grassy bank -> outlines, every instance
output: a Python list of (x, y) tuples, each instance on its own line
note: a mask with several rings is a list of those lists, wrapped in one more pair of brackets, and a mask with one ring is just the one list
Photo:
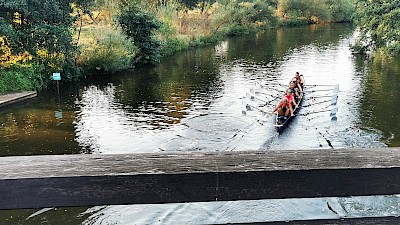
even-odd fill
[[(119, 71), (134, 68), (155, 55), (153, 61), (169, 56), (178, 51), (193, 47), (197, 47), (217, 42), (224, 38), (282, 26), (295, 26), (313, 23), (320, 23), (350, 21), (354, 8), (349, 0), (272, 0), (268, 1), (260, 0), (224, 0), (180, 1), (176, 0), (160, 1), (144, 1), (117, 0), (113, 1), (95, 1), (90, 9), (90, 13), (74, 12), (78, 19), (74, 24), (73, 41), (77, 47), (74, 62), (70, 62), (70, 66), (75, 65), (75, 69), (68, 71), (68, 67), (53, 66), (58, 64), (51, 61), (22, 58), (11, 63), (7, 58), (0, 58), (0, 92), (16, 90), (28, 90), (46, 87), (52, 70), (58, 69), (69, 76), (64, 77), (63, 81), (73, 81), (81, 77), (89, 77), (93, 74), (113, 74)], [(140, 43), (141, 34), (131, 35), (132, 31), (126, 30), (127, 24), (121, 26), (121, 14), (132, 11), (132, 4), (138, 15), (129, 16), (130, 22), (138, 22), (136, 26), (143, 26), (143, 21), (138, 21), (144, 18), (158, 28), (152, 30), (151, 35), (156, 49), (151, 49), (144, 54), (142, 48), (148, 43)], [(7, 52), (3, 44), (0, 52)]]

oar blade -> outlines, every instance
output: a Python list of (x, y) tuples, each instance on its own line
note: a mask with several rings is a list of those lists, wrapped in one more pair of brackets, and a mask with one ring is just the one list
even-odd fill
[(336, 94), (335, 93), (332, 97), (331, 101), (331, 105), (336, 105), (337, 103), (338, 95)]
[(333, 93), (338, 93), (339, 91), (339, 84), (336, 84), (332, 87), (335, 87), (333, 89)]
[(331, 116), (335, 116), (338, 111), (338, 108), (336, 107), (332, 109), (330, 114)]
[(246, 104), (246, 109), (247, 111), (251, 111), (252, 110), (250, 105), (248, 104)]
[(249, 100), (254, 100), (254, 96), (249, 93), (246, 93), (246, 97), (249, 98), (251, 99)]

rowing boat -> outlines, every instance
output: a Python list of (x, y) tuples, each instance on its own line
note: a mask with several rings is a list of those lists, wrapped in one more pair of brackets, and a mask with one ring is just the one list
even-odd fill
[(276, 131), (279, 133), (283, 132), (283, 131), (289, 124), (293, 119), (298, 113), (301, 107), (301, 104), (303, 100), (304, 92), (302, 92), (301, 91), (300, 96), (298, 103), (298, 107), (295, 107), (294, 112), (294, 114), (295, 116), (290, 116), (286, 118), (287, 117), (282, 116), (278, 116), (277, 112), (276, 114), (276, 119), (275, 123)]

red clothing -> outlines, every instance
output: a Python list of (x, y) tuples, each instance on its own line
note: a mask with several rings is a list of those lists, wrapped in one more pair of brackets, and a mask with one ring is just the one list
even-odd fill
[(294, 102), (294, 96), (292, 95), (284, 95), (284, 99), (285, 97), (288, 101), (288, 104), (292, 102), (293, 100)]

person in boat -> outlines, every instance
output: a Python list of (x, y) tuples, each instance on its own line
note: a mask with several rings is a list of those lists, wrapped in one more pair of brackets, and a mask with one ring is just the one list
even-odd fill
[(290, 116), (294, 116), (294, 107), (297, 107), (297, 105), (294, 99), (294, 97), (292, 91), (289, 89), (287, 89), (283, 98), (282, 99), (271, 113), (272, 114), (277, 111), (278, 111), (278, 116), (283, 116), (287, 117)]
[[(285, 93), (284, 97), (282, 98), (286, 98), (291, 106), (292, 106), (292, 108), (298, 107), (298, 105), (295, 100), (293, 93), (293, 91), (289, 88), (288, 88)], [(291, 110), (291, 114), (293, 117), (293, 110)]]
[(292, 106), (289, 102), (287, 98), (283, 98), (273, 110), (271, 113), (271, 115), (276, 112), (278, 112), (278, 116), (281, 117), (281, 116), (288, 117), (292, 114), (293, 110)]
[(298, 89), (292, 81), (289, 85), (289, 89), (291, 89), (293, 93), (294, 99), (295, 97), (296, 102), (299, 100), (300, 96), (299, 90)]
[(304, 78), (303, 80), (302, 76), (300, 76), (299, 72), (296, 72), (294, 77), (290, 80), (289, 84), (289, 86), (291, 82), (292, 83), (295, 85), (295, 88), (296, 86), (301, 93), (303, 90), (302, 88), (304, 84)]
[(303, 75), (300, 75), (299, 72), (296, 72), (295, 75), (296, 79), (297, 79), (299, 84), (303, 87), (305, 83), (304, 80)]

